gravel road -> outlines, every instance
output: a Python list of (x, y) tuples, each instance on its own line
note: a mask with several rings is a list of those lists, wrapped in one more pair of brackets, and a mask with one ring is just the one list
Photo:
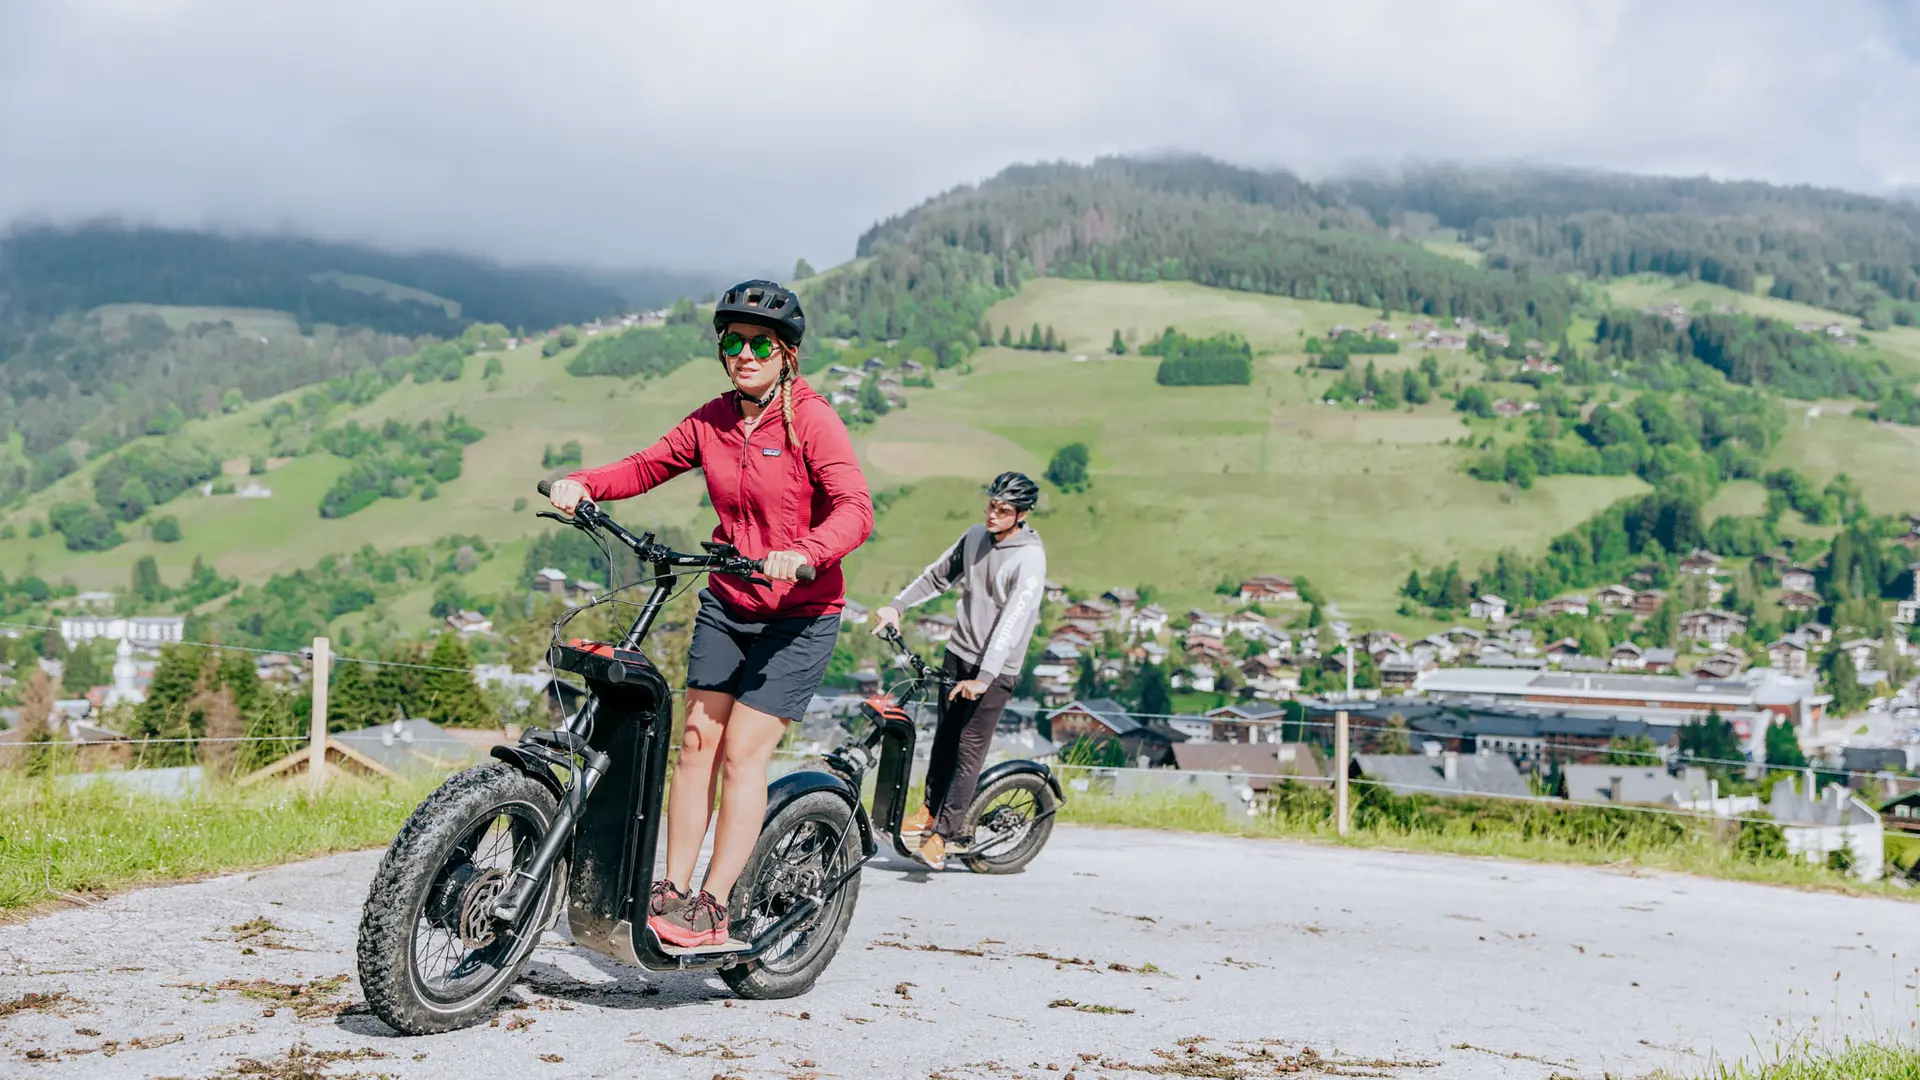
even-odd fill
[(784, 1002), (733, 1001), (716, 979), (632, 971), (551, 936), (493, 1024), (435, 1037), (399, 1038), (361, 1008), (353, 976), (354, 925), (379, 853), (358, 853), (129, 895), (0, 929), (0, 1077), (344, 1077), (941, 1078), (1329, 1075), (1333, 1073), (1442, 1078), (1639, 1076), (1663, 1066), (1689, 1075), (1716, 1053), (1737, 1058), (1798, 1032), (1909, 1032), (1916, 1017), (1915, 906), (1690, 878), (1163, 833), (1062, 827), (1028, 873), (1004, 878), (925, 873), (893, 862), (868, 869), (847, 946), (811, 994)]

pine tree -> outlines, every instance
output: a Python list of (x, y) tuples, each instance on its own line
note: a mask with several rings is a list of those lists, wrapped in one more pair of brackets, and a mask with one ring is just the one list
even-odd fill
[(494, 725), (493, 709), (471, 674), (472, 661), (467, 649), (456, 633), (442, 633), (427, 662), (432, 669), (425, 673), (423, 692), (418, 711), (420, 716), (443, 725), (469, 727)]
[(328, 731), (354, 731), (372, 726), (391, 716), (382, 717), (374, 693), (374, 681), (368, 666), (361, 663), (336, 661), (330, 667), (328, 692)]
[(1013, 343), (1010, 332), (1010, 328), (1003, 324), (999, 339), (999, 344), (1003, 347), (1013, 348)]
[(1807, 766), (1807, 760), (1799, 743), (1793, 727), (1784, 720), (1777, 720), (1768, 727), (1765, 733), (1765, 756), (1767, 765), (1781, 769), (1799, 769)]
[(1080, 654), (1076, 675), (1076, 695), (1083, 700), (1099, 697), (1100, 691), (1097, 668), (1091, 651)]
[(1049, 324), (1045, 330), (1044, 338), (1042, 340), (1041, 346), (1044, 351), (1056, 351), (1057, 341), (1053, 327)]
[(389, 662), (375, 668), (369, 700), (372, 713), (368, 723), (384, 723), (423, 715), (422, 708), (427, 695), (426, 682), (429, 673), (421, 667), (429, 661), (419, 646), (403, 644), (387, 652), (382, 658)]
[(1109, 350), (1114, 356), (1122, 356), (1127, 354), (1127, 349), (1119, 330), (1115, 328)]
[(1035, 322), (1032, 326), (1025, 347), (1032, 350), (1039, 350), (1042, 346), (1043, 340), (1039, 323)]
[(131, 592), (142, 601), (153, 603), (166, 599), (166, 589), (160, 577), (155, 558), (149, 554), (141, 557), (136, 563), (132, 573)]
[(1159, 664), (1147, 664), (1140, 669), (1135, 680), (1136, 706), (1141, 714), (1161, 716), (1172, 714), (1172, 705), (1169, 681), (1165, 671)]
[(1415, 569), (1410, 571), (1408, 578), (1401, 591), (1404, 596), (1421, 602), (1424, 597), (1421, 580), (1416, 568)]

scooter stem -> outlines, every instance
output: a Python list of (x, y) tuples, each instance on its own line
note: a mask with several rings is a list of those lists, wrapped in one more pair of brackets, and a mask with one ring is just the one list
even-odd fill
[(575, 819), (595, 785), (611, 763), (608, 755), (587, 748), (577, 782), (572, 786), (568, 801), (561, 806), (536, 852), (526, 867), (516, 873), (514, 882), (501, 896), (490, 914), (497, 920), (510, 923), (516, 921), (541, 880), (548, 874), (571, 835)]

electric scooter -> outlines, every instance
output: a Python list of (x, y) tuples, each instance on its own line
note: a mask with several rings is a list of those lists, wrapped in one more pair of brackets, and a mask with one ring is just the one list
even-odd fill
[[(867, 769), (876, 768), (871, 821), (891, 838), (894, 850), (909, 861), (922, 861), (900, 832), (905, 813), (918, 730), (906, 706), (930, 693), (936, 711), (956, 683), (908, 647), (897, 630), (890, 627), (882, 636), (906, 662), (915, 675), (895, 693), (874, 695), (862, 702), (861, 710), (869, 725), (864, 736), (825, 755), (825, 766), (854, 790), (862, 790)], [(1065, 797), (1060, 782), (1048, 765), (1018, 758), (993, 765), (982, 772), (968, 813), (966, 833), (949, 844), (946, 852), (976, 873), (1007, 874), (1018, 872), (1035, 858), (1050, 836), (1056, 810)]]
[(358, 968), (368, 1004), (383, 1021), (407, 1035), (443, 1032), (477, 1023), (513, 983), (543, 934), (563, 913), (574, 942), (632, 966), (661, 971), (712, 970), (743, 998), (780, 998), (807, 991), (838, 951), (853, 915), (862, 865), (878, 851), (857, 787), (832, 772), (804, 769), (772, 782), (762, 832), (730, 900), (729, 920), (739, 943), (691, 950), (665, 945), (646, 926), (658, 847), (673, 719), (671, 690), (641, 646), (680, 576), (705, 572), (737, 574), (757, 581), (763, 565), (724, 545), (706, 543), (702, 556), (678, 552), (622, 528), (584, 499), (571, 517), (543, 510), (543, 516), (627, 545), (652, 572), (652, 589), (630, 629), (618, 643), (560, 642), (558, 628), (549, 663), (585, 679), (585, 703), (557, 728), (528, 730), (517, 745), (494, 747), (494, 761), (455, 774), (416, 809), (394, 841), (373, 880), (359, 930)]

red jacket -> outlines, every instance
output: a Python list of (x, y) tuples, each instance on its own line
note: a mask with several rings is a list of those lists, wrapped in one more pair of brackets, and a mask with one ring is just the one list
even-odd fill
[(817, 572), (813, 581), (754, 586), (735, 576), (714, 574), (707, 587), (737, 618), (761, 620), (839, 612), (844, 602), (844, 579), (839, 563), (872, 532), (873, 514), (869, 492), (842, 421), (827, 401), (798, 379), (792, 386), (797, 452), (788, 442), (784, 415), (777, 400), (770, 404), (749, 437), (745, 432), (736, 391), (727, 392), (700, 407), (649, 448), (613, 464), (573, 473), (597, 502), (639, 495), (692, 468), (703, 468), (711, 504), (719, 519), (712, 539), (734, 545), (745, 557), (760, 558), (775, 550), (796, 550)]

